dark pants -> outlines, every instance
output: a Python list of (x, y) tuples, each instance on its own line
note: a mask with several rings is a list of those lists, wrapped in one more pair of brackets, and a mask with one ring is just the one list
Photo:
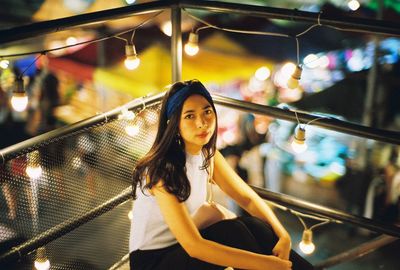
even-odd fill
[[(229, 246), (261, 254), (272, 255), (272, 250), (278, 239), (272, 230), (271, 226), (260, 219), (253, 217), (241, 217), (231, 220), (223, 220), (206, 228), (201, 231), (201, 235), (206, 239), (211, 240)], [(130, 266), (131, 270), (167, 270), (171, 269), (178, 270), (222, 270), (226, 268), (224, 267), (212, 264), (190, 257), (186, 252), (178, 243), (174, 245), (166, 248), (154, 250), (139, 250), (135, 251), (130, 254)], [(291, 250), (290, 259), (293, 264), (293, 270), (304, 270), (313, 269), (313, 266), (295, 252)]]

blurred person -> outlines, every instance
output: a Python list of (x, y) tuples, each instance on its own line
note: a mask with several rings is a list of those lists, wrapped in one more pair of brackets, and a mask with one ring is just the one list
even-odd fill
[[(197, 80), (175, 83), (165, 95), (162, 102), (157, 135), (152, 148), (136, 165), (134, 169), (132, 186), (135, 200), (133, 210), (130, 239), (130, 266), (132, 270), (182, 269), (223, 269), (227, 266), (243, 269), (292, 269), (292, 262), (294, 269), (313, 269), (312, 265), (291, 250), (290, 236), (270, 208), (235, 172), (216, 148), (217, 117), (213, 101), (207, 89)], [(217, 203), (207, 202), (207, 183), (214, 182), (253, 216), (247, 217), (227, 218)], [(215, 219), (215, 213), (221, 214)]]

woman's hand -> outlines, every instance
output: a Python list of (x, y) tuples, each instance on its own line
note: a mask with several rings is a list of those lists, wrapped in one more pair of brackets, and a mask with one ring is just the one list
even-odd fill
[(285, 236), (280, 237), (277, 243), (273, 249), (272, 251), (273, 255), (274, 255), (283, 260), (289, 260), (289, 256), (291, 248), (291, 240), (289, 235), (285, 235)]
[[(268, 269), (281, 270), (291, 270), (292, 268), (292, 262), (288, 260), (284, 260), (274, 256), (268, 256), (271, 258), (269, 258), (270, 260), (267, 266)], [(264, 268), (261, 269), (265, 269), (265, 266)]]

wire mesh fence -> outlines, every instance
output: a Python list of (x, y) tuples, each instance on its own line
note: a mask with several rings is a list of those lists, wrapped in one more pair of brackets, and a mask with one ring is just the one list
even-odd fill
[[(0, 195), (0, 255), (23, 242), (47, 235), (51, 229), (68, 220), (75, 220), (120, 194), (131, 186), (131, 175), (134, 164), (151, 146), (157, 126), (159, 105), (155, 104), (141, 111), (135, 111), (135, 117), (122, 117), (80, 130), (57, 139), (39, 144), (23, 150), (0, 167), (1, 190)], [(52, 269), (107, 269), (128, 253), (128, 240), (130, 221), (128, 217), (132, 201), (128, 200), (110, 211), (84, 224), (44, 246), (44, 257), (36, 250), (16, 261), (0, 264), (0, 269), (33, 269), (34, 262), (48, 257)]]

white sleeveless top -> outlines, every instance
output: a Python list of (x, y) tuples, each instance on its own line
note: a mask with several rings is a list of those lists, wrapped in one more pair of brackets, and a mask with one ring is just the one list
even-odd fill
[[(167, 247), (177, 243), (177, 241), (166, 223), (155, 198), (145, 189), (143, 194), (140, 188), (137, 188), (136, 193), (137, 199), (133, 202), (132, 218), (129, 243), (129, 253), (138, 249), (142, 250), (157, 249)], [(191, 193), (189, 197), (184, 203), (191, 215), (202, 205), (206, 202), (207, 186), (207, 181), (208, 175), (207, 171), (199, 168), (203, 165), (204, 158), (203, 154), (193, 155), (186, 153), (186, 173), (191, 186)]]

